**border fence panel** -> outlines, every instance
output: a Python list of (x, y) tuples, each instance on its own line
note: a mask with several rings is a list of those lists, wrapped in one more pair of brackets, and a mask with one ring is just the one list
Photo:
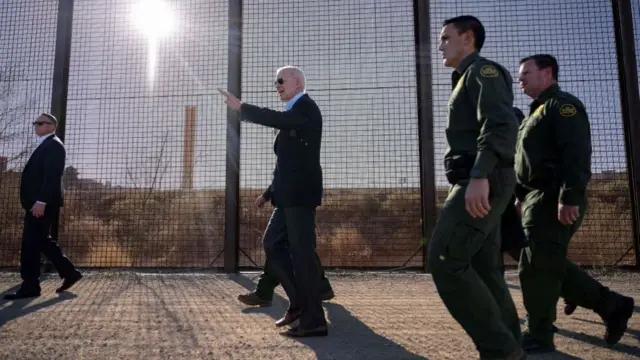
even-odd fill
[[(153, 8), (139, 8), (139, 0), (73, 1), (72, 33), (66, 110), (62, 129), (67, 150), (67, 167), (64, 174), (65, 204), (59, 222), (60, 245), (79, 267), (158, 267), (235, 269), (235, 246), (240, 250), (239, 267), (262, 267), (265, 262), (261, 239), (271, 212), (270, 204), (259, 210), (252, 204), (270, 183), (276, 159), (273, 151), (274, 129), (242, 122), (239, 137), (228, 123), (227, 108), (216, 89), (240, 86), (242, 101), (282, 110), (273, 87), (277, 67), (297, 65), (305, 72), (308, 92), (323, 113), (322, 163), (324, 175), (324, 200), (317, 213), (318, 252), (324, 266), (343, 268), (423, 268), (422, 234), (421, 193), (417, 74), (415, 42), (414, 1), (398, 0), (305, 1), (269, 0), (243, 0), (242, 17), (229, 19), (229, 0), (168, 0)], [(433, 130), (437, 208), (445, 201), (447, 186), (442, 163), (447, 101), (451, 91), (450, 69), (444, 69), (438, 47), (442, 20), (462, 14), (477, 15), (488, 31), (482, 54), (501, 63), (513, 74), (515, 105), (527, 114), (530, 100), (521, 93), (517, 79), (520, 58), (537, 53), (550, 53), (560, 61), (560, 86), (580, 98), (587, 107), (591, 123), (593, 151), (588, 215), (571, 243), (569, 257), (581, 265), (636, 265), (629, 172), (625, 142), (623, 100), (630, 91), (621, 87), (616, 47), (616, 28), (611, 1), (533, 0), (528, 2), (437, 0), (428, 2), (429, 24), (432, 98), (420, 100), (433, 105)], [(18, 266), (23, 215), (18, 199), (20, 172), (37, 143), (31, 123), (39, 113), (58, 107), (64, 96), (51, 91), (66, 68), (55, 67), (57, 34), (58, 1), (4, 0), (0, 8), (0, 267)], [(640, 57), (640, 26), (634, 21), (636, 55)], [(640, 18), (640, 0), (630, 2), (634, 19)], [(229, 36), (229, 26), (241, 23), (243, 32)], [(237, 62), (232, 59), (238, 45), (242, 50)], [(239, 204), (233, 201), (239, 190)]]
[[(261, 1), (244, 0), (243, 66), (243, 100), (279, 110), (283, 105), (277, 98), (272, 86), (277, 68), (286, 65), (300, 66), (306, 75), (308, 93), (318, 103), (323, 115), (322, 163), (324, 174), (324, 201), (317, 214), (318, 251), (324, 266), (341, 267), (399, 267), (408, 261), (408, 266), (421, 266), (422, 252), (413, 253), (421, 247), (419, 165), (415, 72), (415, 51), (412, 2), (391, 0), (321, 1), (294, 2), (282, 0)], [(264, 262), (261, 237), (270, 213), (270, 206), (258, 211), (252, 207), (253, 201), (270, 183), (275, 161), (272, 144), (275, 137), (273, 129), (243, 123), (242, 132), (241, 171), (241, 227), (240, 248), (249, 256), (241, 258), (241, 264), (262, 266)]]
[(74, 14), (66, 138), (68, 156), (65, 177), (67, 201), (61, 221), (61, 244), (79, 266), (113, 267), (198, 267), (221, 266), (223, 246), (226, 120), (226, 106), (219, 101), (217, 87), (226, 88), (227, 48), (227, 2), (198, 0), (166, 2), (168, 8), (140, 8), (138, 1), (119, 0), (115, 1), (76, 1)]
[(56, 35), (57, 2), (42, 0), (5, 0), (0, 3), (0, 266), (15, 266), (19, 264), (20, 245), (24, 214), (19, 201), (19, 188), (21, 172), (29, 157), (38, 144), (32, 124), (39, 113), (50, 111)]

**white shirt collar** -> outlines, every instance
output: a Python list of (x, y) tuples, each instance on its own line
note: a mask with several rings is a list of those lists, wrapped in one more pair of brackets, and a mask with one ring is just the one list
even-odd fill
[(43, 144), (41, 143), (49, 137), (55, 134), (56, 133), (50, 133), (39, 137), (38, 140), (39, 141), (38, 144)]
[(291, 110), (291, 109), (297, 101), (298, 100), (304, 95), (305, 95), (305, 92), (300, 92), (291, 99), (285, 104), (285, 110)]

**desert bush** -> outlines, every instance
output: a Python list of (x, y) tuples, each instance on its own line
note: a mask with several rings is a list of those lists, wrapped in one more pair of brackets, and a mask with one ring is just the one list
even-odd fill
[(19, 202), (19, 190), (20, 174), (15, 172), (0, 172), (0, 265), (9, 266), (14, 266), (18, 265), (22, 230), (23, 229), (24, 213)]
[[(182, 267), (221, 265), (223, 257), (225, 211), (224, 190), (182, 191), (167, 191), (137, 188), (113, 188), (75, 178), (72, 189), (66, 191), (60, 226), (60, 242), (65, 251), (81, 266), (111, 267), (116, 266)], [(325, 265), (338, 267), (401, 266), (421, 245), (420, 194), (419, 188), (395, 188), (391, 189), (326, 189), (323, 205), (317, 211), (317, 224), (318, 251)], [(569, 256), (582, 265), (609, 265), (618, 260), (633, 244), (631, 209), (627, 180), (625, 175), (594, 179), (590, 186), (590, 205), (583, 225), (572, 241)], [(18, 201), (19, 172), (0, 172), (0, 242), (0, 265), (17, 266), (23, 214)], [(270, 205), (261, 210), (254, 209), (253, 202), (263, 189), (242, 189), (239, 207), (240, 223), (239, 233), (241, 250), (259, 265), (264, 261), (261, 238), (271, 213)], [(447, 188), (437, 189), (438, 209), (446, 197)], [(622, 263), (633, 263), (633, 251), (622, 259)], [(410, 265), (419, 266), (422, 258), (419, 252)], [(254, 265), (241, 255), (241, 265)]]

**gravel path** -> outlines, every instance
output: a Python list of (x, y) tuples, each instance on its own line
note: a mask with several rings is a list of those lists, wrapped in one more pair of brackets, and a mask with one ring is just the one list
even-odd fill
[[(237, 295), (253, 287), (257, 274), (251, 273), (230, 276), (212, 273), (157, 273), (100, 271), (85, 273), (86, 277), (73, 288), (73, 292), (58, 296), (53, 291), (59, 284), (58, 277), (48, 276), (43, 282), (43, 296), (37, 299), (12, 302), (0, 300), (0, 359), (119, 359), (367, 359), (477, 359), (478, 355), (468, 337), (445, 309), (428, 274), (347, 273), (328, 273), (338, 297), (324, 305), (330, 324), (330, 335), (326, 338), (295, 340), (280, 336), (272, 323), (284, 313), (287, 303), (280, 287), (272, 307), (247, 309), (235, 299)], [(606, 360), (640, 358), (640, 306), (636, 306), (636, 313), (622, 342), (609, 349), (601, 338), (604, 330), (599, 318), (588, 310), (580, 309), (570, 317), (565, 316), (559, 306), (558, 325), (561, 329), (557, 340), (558, 354), (530, 359), (591, 359)], [(633, 296), (640, 305), (640, 274), (621, 272), (609, 272), (596, 274), (606, 285)], [(3, 290), (12, 290), (19, 280), (17, 273), (0, 273), (0, 283)], [(509, 272), (507, 277), (522, 316), (522, 300), (515, 273)]]

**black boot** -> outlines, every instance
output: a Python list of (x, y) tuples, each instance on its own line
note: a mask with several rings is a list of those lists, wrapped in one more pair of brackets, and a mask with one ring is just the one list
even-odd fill
[(565, 299), (564, 298), (565, 308), (564, 306), (564, 311), (565, 315), (569, 316), (570, 315), (576, 310), (577, 306), (577, 305)]
[(606, 331), (603, 339), (610, 345), (618, 343), (624, 334), (628, 327), (628, 322), (633, 314), (635, 305), (634, 299), (617, 293), (612, 291), (608, 291), (608, 294), (603, 297), (604, 299), (603, 305), (598, 309), (593, 310), (600, 315), (606, 327)]

